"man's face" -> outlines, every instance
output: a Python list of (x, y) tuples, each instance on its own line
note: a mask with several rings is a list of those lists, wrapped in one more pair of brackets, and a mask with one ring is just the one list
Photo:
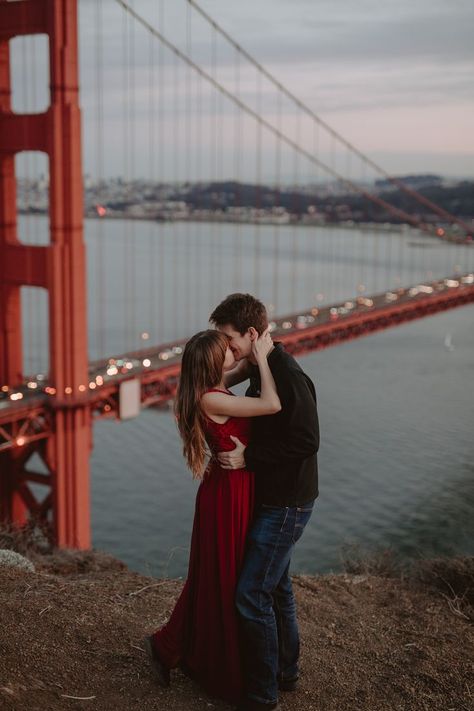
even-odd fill
[(231, 324), (225, 324), (227, 325), (218, 326), (217, 330), (227, 335), (229, 339), (229, 346), (236, 361), (238, 361), (244, 358), (248, 358), (251, 354), (252, 348), (252, 339), (250, 329), (242, 335), (238, 331), (237, 332)]

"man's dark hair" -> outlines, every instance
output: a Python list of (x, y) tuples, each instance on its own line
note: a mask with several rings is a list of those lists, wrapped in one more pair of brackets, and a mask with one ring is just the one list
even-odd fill
[(229, 295), (215, 308), (210, 317), (209, 321), (217, 327), (227, 325), (232, 325), (242, 336), (250, 327), (254, 327), (259, 334), (263, 333), (268, 326), (268, 319), (265, 307), (261, 302), (250, 294), (234, 293)]

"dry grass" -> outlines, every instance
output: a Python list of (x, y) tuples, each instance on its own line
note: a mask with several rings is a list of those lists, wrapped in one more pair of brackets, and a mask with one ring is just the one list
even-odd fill
[(48, 539), (47, 533), (37, 524), (31, 522), (21, 527), (10, 525), (4, 523), (0, 525), (0, 548), (3, 549), (13, 550), (33, 560), (34, 556), (40, 556), (46, 553), (52, 553), (52, 547)]
[(414, 570), (414, 578), (424, 585), (438, 591), (445, 600), (452, 613), (470, 622), (474, 622), (474, 557), (453, 558), (455, 559), (441, 558), (419, 561)]
[[(28, 556), (37, 565), (35, 574), (3, 567), (0, 579), (0, 708), (15, 711), (42, 711), (85, 708), (101, 711), (158, 711), (165, 708), (174, 711), (230, 711), (226, 703), (205, 696), (198, 686), (176, 671), (169, 691), (155, 686), (142, 645), (143, 635), (164, 624), (183, 585), (180, 581), (151, 579), (129, 571), (124, 564), (103, 553), (45, 550), (37, 532), (0, 531), (0, 544)], [(338, 575), (294, 577), (302, 646), (302, 678), (297, 692), (281, 696), (281, 711), (473, 711), (474, 628), (472, 621), (474, 558), (460, 558), (420, 561), (409, 571), (401, 569), (391, 553), (384, 553), (372, 558), (346, 556), (348, 572)]]
[(341, 558), (341, 563), (345, 572), (354, 575), (374, 575), (382, 577), (399, 577), (403, 568), (400, 560), (395, 552), (391, 549), (385, 549), (369, 553), (360, 546), (355, 544), (349, 544), (342, 547)]

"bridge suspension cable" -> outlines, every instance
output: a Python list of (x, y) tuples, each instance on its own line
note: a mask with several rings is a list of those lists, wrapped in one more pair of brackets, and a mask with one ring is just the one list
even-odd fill
[[(362, 195), (402, 221), (417, 227), (428, 233), (435, 233), (437, 229), (430, 224), (427, 224), (419, 217), (394, 206), (379, 196), (372, 193), (346, 177), (341, 173), (301, 146), (263, 117), (237, 95), (233, 93), (206, 71), (126, 2), (122, 0), (114, 0), (140, 24), (160, 40), (177, 57), (190, 66), (217, 90), (247, 114), (252, 117), (289, 147), (304, 156), (309, 162), (317, 164), (326, 172), (350, 190)], [(331, 134), (333, 138), (342, 142), (345, 146), (378, 172), (382, 170), (347, 141), (341, 137), (281, 84), (268, 73), (235, 42), (210, 18), (202, 11), (214, 28), (222, 34), (232, 43), (234, 47), (263, 72), (277, 87), (281, 91), (293, 101)], [(436, 213), (450, 222), (460, 224), (468, 233), (471, 229), (462, 221), (433, 204)], [(425, 198), (411, 189), (407, 191), (404, 186), (404, 192), (408, 192), (417, 200), (426, 204)], [(384, 170), (382, 174), (389, 180), (389, 176)], [(192, 1), (192, 5), (197, 8), (196, 2)]]
[(473, 229), (462, 220), (442, 208), (418, 192), (412, 189), (399, 179), (391, 175), (334, 129), (301, 100), (275, 77), (259, 62), (226, 32), (209, 14), (205, 12), (195, 0), (186, 0), (213, 28), (217, 32), (223, 37), (276, 88), (293, 103), (335, 139), (356, 155), (382, 177), (400, 190), (428, 208), (436, 214), (449, 222), (457, 223), (468, 233)]

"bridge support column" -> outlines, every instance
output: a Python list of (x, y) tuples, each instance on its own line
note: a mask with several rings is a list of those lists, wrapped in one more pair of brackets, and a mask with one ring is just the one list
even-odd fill
[[(0, 285), (2, 300), (0, 323), (0, 384), (16, 385), (23, 380), (21, 330), (20, 289), (22, 285), (41, 286), (48, 290), (50, 371), (49, 383), (57, 392), (50, 402), (53, 411), (49, 436), (40, 453), (50, 473), (50, 492), (39, 505), (25, 484), (25, 470), (16, 466), (10, 451), (8, 459), (0, 454), (0, 468), (5, 472), (4, 485), (0, 482), (0, 513), (14, 523), (24, 523), (26, 511), (49, 521), (56, 545), (80, 548), (90, 548), (89, 457), (91, 446), (91, 415), (88, 400), (88, 362), (86, 308), (86, 260), (83, 236), (83, 198), (81, 152), (81, 122), (78, 93), (77, 0), (21, 0), (13, 3), (0, 0), (0, 165), (2, 181), (0, 193)], [(36, 264), (31, 268), (32, 247), (21, 243), (17, 238), (14, 154), (24, 150), (42, 150), (48, 154), (50, 169), (50, 244), (35, 254)], [(9, 40), (16, 35), (48, 34), (49, 43), (51, 104), (43, 115), (17, 116), (11, 111), (9, 68)]]

